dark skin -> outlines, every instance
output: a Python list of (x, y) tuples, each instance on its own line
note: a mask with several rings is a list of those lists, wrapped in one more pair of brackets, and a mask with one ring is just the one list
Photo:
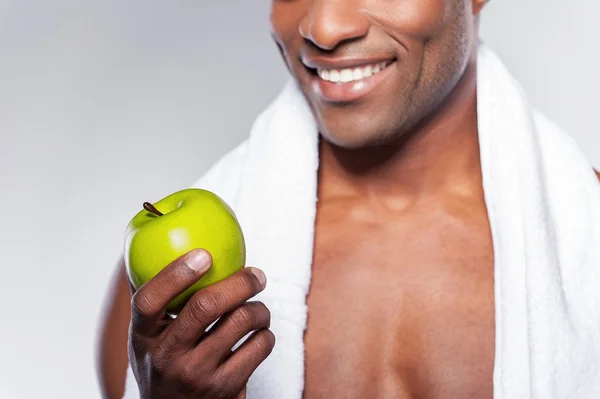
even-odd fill
[[(457, 1), (406, 1), (401, 8), (394, 2), (297, 2), (276, 2), (272, 14), (275, 35), (292, 74), (297, 78), (318, 120), (322, 134), (319, 204), (307, 329), (305, 398), (449, 398), (491, 398), (494, 354), (493, 251), (482, 186), (477, 137), (475, 85), (476, 15), (484, 3)], [(339, 104), (325, 101), (312, 86), (313, 74), (304, 61), (312, 58), (331, 60), (367, 57), (371, 51), (393, 59), (393, 72), (379, 91), (357, 102)]]
[(125, 273), (125, 265), (121, 259), (116, 269), (111, 282), (100, 322), (99, 343), (97, 350), (96, 367), (103, 398), (122, 398), (124, 392), (125, 378), (128, 363), (127, 342), (128, 329), (131, 318), (130, 302), (131, 298)]
[[(404, 156), (387, 158), (385, 167), (371, 166), (376, 162), (374, 149), (344, 151), (324, 143), (321, 156), (333, 166), (321, 170), (320, 200), (306, 336), (306, 398), (491, 398), (494, 355), (494, 310), (493, 251), (482, 186), (476, 139), (472, 140), (471, 132), (476, 131), (473, 106), (467, 108), (466, 103), (476, 103), (468, 73), (446, 105), (455, 118), (432, 119), (421, 127), (423, 132), (403, 142)], [(348, 157), (356, 156), (360, 151), (363, 164), (359, 166), (366, 175), (377, 175), (379, 179), (366, 177), (356, 185), (345, 185)], [(324, 331), (340, 331), (333, 343)], [(389, 150), (396, 155), (395, 144), (387, 144)], [(398, 175), (388, 174), (395, 169)], [(392, 179), (395, 184), (384, 184)]]
[[(318, 204), (311, 286), (308, 298), (308, 326), (305, 334), (306, 372), (304, 398), (491, 398), (494, 360), (494, 309), (493, 248), (481, 181), (476, 112), (476, 65), (478, 17), (485, 0), (272, 0), (272, 32), (290, 72), (298, 82), (319, 125), (321, 136)], [(202, 274), (185, 268), (186, 258), (182, 256), (131, 298), (122, 261), (108, 298), (99, 351), (99, 378), (105, 398), (122, 397), (128, 350), (143, 398), (242, 398), (248, 377), (273, 348), (274, 340), (268, 329), (270, 315), (264, 305), (246, 302), (264, 287), (250, 270), (244, 270), (223, 282), (199, 292), (185, 307), (177, 323), (165, 317), (164, 306)], [(386, 76), (376, 91), (354, 101), (331, 101), (315, 88), (316, 68), (371, 57), (390, 60)], [(230, 352), (235, 339), (255, 330), (253, 338), (237, 355)], [(205, 334), (203, 329), (222, 314), (221, 328)]]

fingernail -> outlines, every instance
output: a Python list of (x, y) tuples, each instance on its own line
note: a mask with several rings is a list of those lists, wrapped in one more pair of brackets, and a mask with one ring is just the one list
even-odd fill
[(201, 249), (196, 249), (189, 253), (184, 262), (186, 266), (195, 272), (199, 273), (207, 270), (211, 265), (211, 257), (209, 253), (205, 250)]
[(259, 282), (262, 288), (263, 286), (263, 289), (266, 285), (266, 275), (260, 269), (254, 268), (250, 268), (250, 271), (255, 275)]

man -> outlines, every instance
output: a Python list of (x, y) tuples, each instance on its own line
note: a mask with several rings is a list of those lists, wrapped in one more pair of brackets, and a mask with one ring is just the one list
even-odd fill
[[(273, 0), (271, 21), (274, 38), (291, 73), (310, 108), (320, 134), (317, 202), (310, 285), (306, 301), (308, 319), (303, 338), (304, 368), (301, 395), (305, 398), (493, 398), (497, 338), (493, 238), (482, 179), (477, 104), (478, 17), (487, 0), (345, 0)], [(270, 330), (270, 310), (260, 302), (246, 302), (271, 284), (258, 268), (249, 268), (196, 294), (174, 321), (165, 316), (164, 308), (169, 301), (203, 275), (210, 266), (210, 255), (199, 249), (177, 260), (131, 297), (122, 263), (119, 267), (109, 297), (101, 338), (100, 363), (101, 385), (107, 398), (121, 398), (124, 390), (129, 336), (129, 358), (141, 398), (245, 398), (247, 382), (280, 341)], [(248, 339), (232, 352), (233, 345), (252, 331)], [(284, 269), (288, 260), (278, 259)], [(218, 318), (218, 324), (204, 332)]]

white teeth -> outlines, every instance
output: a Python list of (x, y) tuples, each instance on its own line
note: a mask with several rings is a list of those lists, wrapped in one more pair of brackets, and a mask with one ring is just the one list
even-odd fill
[(335, 83), (340, 83), (338, 84), (347, 83), (353, 81), (357, 81), (371, 76), (383, 70), (389, 63), (387, 62), (381, 62), (383, 63), (369, 65), (361, 67), (350, 69), (334, 70), (318, 69), (318, 74), (321, 79)]
[(364, 68), (363, 75), (364, 77), (368, 77), (372, 76), (373, 72), (372, 71), (372, 67), (370, 66), (368, 66)]
[(345, 83), (349, 82), (353, 80), (353, 74), (351, 70), (349, 69), (342, 69), (340, 73), (340, 81), (344, 83)]
[(340, 72), (337, 70), (330, 70), (329, 73), (329, 81), (336, 83), (340, 81)]

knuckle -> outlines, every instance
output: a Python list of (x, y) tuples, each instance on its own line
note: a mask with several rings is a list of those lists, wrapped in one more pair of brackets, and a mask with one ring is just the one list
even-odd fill
[(180, 348), (185, 341), (185, 328), (177, 328), (170, 331), (164, 336), (163, 341), (163, 346), (170, 348)]
[(242, 306), (233, 312), (229, 318), (230, 330), (235, 333), (240, 332), (251, 330), (256, 323), (256, 318), (254, 314), (249, 306)]
[(241, 289), (245, 292), (257, 293), (260, 292), (261, 288), (260, 284), (256, 276), (249, 270), (245, 270), (240, 276), (239, 283)]
[(221, 307), (220, 303), (221, 301), (218, 295), (210, 291), (201, 292), (194, 296), (189, 304), (191, 313), (190, 311), (189, 317), (193, 318), (192, 321), (211, 321), (217, 319), (220, 315), (220, 311)]
[(154, 312), (154, 307), (153, 302), (147, 294), (143, 288), (136, 292), (133, 296), (131, 302), (132, 309), (134, 313), (143, 317), (150, 317)]
[(253, 344), (255, 350), (259, 353), (264, 356), (268, 356), (271, 352), (274, 346), (274, 337), (273, 333), (269, 330), (263, 330), (256, 338)]
[(157, 345), (152, 351), (150, 355), (152, 366), (156, 371), (162, 372), (166, 372), (170, 367), (170, 351), (167, 346), (163, 345)]
[(194, 366), (190, 363), (184, 363), (179, 370), (179, 380), (185, 384), (191, 386), (197, 383), (198, 379), (198, 372)]
[(215, 375), (211, 375), (204, 378), (203, 384), (203, 390), (215, 396), (219, 397), (218, 395), (223, 392), (223, 384), (219, 378)]

